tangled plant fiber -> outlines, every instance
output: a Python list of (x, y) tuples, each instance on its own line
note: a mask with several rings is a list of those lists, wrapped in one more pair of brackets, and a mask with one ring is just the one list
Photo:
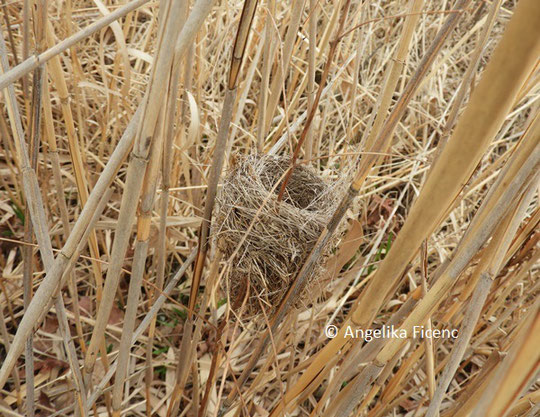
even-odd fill
[[(228, 259), (238, 250), (231, 264), (226, 284), (233, 304), (240, 305), (247, 293), (247, 304), (244, 311), (254, 316), (264, 308), (267, 315), (277, 307), (302, 266), (332, 214), (338, 202), (339, 193), (336, 188), (326, 182), (312, 169), (303, 165), (296, 166), (287, 184), (283, 200), (278, 204), (277, 197), (285, 172), (290, 168), (290, 157), (254, 154), (240, 159), (231, 169), (217, 198), (214, 234), (217, 238), (219, 248)], [(323, 255), (295, 305), (299, 305), (322, 272), (322, 264), (325, 257)]]

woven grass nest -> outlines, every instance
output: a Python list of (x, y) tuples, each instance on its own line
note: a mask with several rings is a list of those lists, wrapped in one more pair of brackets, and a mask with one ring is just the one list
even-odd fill
[[(220, 249), (228, 260), (237, 249), (225, 283), (233, 305), (239, 306), (247, 294), (247, 301), (243, 311), (252, 316), (260, 313), (262, 307), (268, 315), (277, 307), (309, 254), (338, 203), (339, 192), (333, 185), (326, 182), (311, 168), (301, 164), (296, 166), (288, 182), (282, 202), (277, 203), (277, 196), (286, 170), (290, 168), (290, 158), (270, 155), (249, 155), (236, 162), (226, 177), (222, 188), (217, 197), (217, 201), (214, 231)], [(300, 306), (322, 271), (323, 255), (299, 298), (295, 302), (295, 306)]]

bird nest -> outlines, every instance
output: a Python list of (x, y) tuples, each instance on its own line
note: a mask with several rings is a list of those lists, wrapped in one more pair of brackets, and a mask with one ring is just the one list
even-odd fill
[[(338, 193), (336, 188), (326, 182), (311, 168), (303, 165), (297, 165), (288, 181), (282, 201), (278, 203), (277, 198), (285, 173), (290, 167), (290, 158), (270, 155), (251, 155), (238, 160), (225, 179), (222, 189), (218, 195), (214, 231), (220, 250), (231, 263), (226, 283), (233, 306), (238, 306), (246, 300), (245, 310), (251, 315), (257, 315), (263, 307), (267, 315), (277, 307), (311, 251), (338, 204)], [(306, 295), (322, 271), (323, 254), (298, 299), (294, 301), (296, 306), (306, 299)]]

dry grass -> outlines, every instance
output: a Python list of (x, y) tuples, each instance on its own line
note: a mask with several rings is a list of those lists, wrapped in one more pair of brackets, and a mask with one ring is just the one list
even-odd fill
[[(267, 415), (330, 416), (442, 415), (533, 416), (539, 413), (538, 350), (540, 339), (538, 211), (540, 9), (535, 0), (467, 2), (463, 13), (453, 11), (455, 1), (258, 2), (252, 23), (249, 8), (238, 30), (243, 2), (198, 0), (189, 3), (136, 1), (126, 10), (113, 1), (36, 2), (2, 1), (0, 99), (0, 415), (75, 416)], [(342, 336), (347, 326), (376, 328), (390, 324), (410, 330), (414, 326), (459, 330), (459, 339), (375, 339), (368, 343)], [(301, 137), (300, 155), (281, 202), (276, 202), (279, 187)], [(343, 331), (330, 341), (323, 332), (330, 323)], [(456, 27), (445, 35), (444, 27), (454, 17)], [(248, 312), (235, 307), (246, 300)], [(102, 19), (112, 11), (114, 23)]]

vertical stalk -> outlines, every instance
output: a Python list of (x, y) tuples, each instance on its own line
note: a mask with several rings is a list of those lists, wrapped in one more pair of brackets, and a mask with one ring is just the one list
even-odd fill
[[(158, 293), (162, 290), (164, 281), (166, 254), (166, 228), (171, 174), (174, 151), (173, 145), (174, 141), (174, 133), (173, 129), (175, 117), (176, 101), (180, 76), (179, 61), (175, 60), (171, 74), (166, 105), (166, 113), (163, 119), (162, 133), (164, 137), (164, 150), (162, 153), (162, 190), (160, 198), (160, 217), (158, 242), (155, 257), (157, 265), (156, 268), (156, 290), (152, 292), (151, 301), (155, 302)], [(153, 379), (153, 367), (152, 362), (153, 342), (156, 321), (155, 318), (151, 321), (148, 333), (148, 339), (146, 351), (146, 357), (147, 367), (145, 375), (147, 405), (147, 415), (151, 416), (150, 390), (150, 386)], [(185, 21), (188, 11), (187, 4), (185, 4), (181, 13)], [(186, 62), (186, 68), (190, 67), (188, 59)]]
[[(23, 55), (22, 59), (25, 60), (29, 57), (30, 32), (30, 0), (23, 0), (23, 17), (22, 28), (23, 36), (22, 55)], [(29, 92), (28, 83), (28, 76), (24, 76), (22, 79), (23, 85), (23, 94), (26, 100), (28, 98), (28, 90)]]
[(410, 0), (407, 15), (404, 22), (403, 32), (398, 43), (396, 54), (390, 62), (386, 71), (382, 92), (379, 96), (370, 116), (364, 136), (367, 136), (364, 145), (364, 149), (369, 150), (373, 148), (375, 141), (381, 132), (383, 124), (387, 117), (388, 113), (397, 84), (404, 69), (412, 38), (420, 16), (420, 13), (424, 4), (424, 0)]
[[(71, 230), (67, 206), (64, 196), (64, 188), (63, 186), (59, 154), (54, 130), (50, 96), (49, 85), (45, 73), (43, 79), (44, 98), (43, 103), (44, 135), (46, 140), (48, 151), (48, 156), (51, 164), (54, 184), (56, 190), (57, 200), (60, 216), (65, 237), (67, 239)], [(72, 300), (72, 308), (75, 319), (76, 330), (82, 354), (86, 352), (86, 345), (84, 340), (83, 329), (80, 317), (80, 312), (77, 289), (75, 274), (71, 273), (69, 277), (69, 289)]]
[[(25, 211), (24, 240), (27, 244), (23, 245), (22, 251), (23, 255), (23, 294), (24, 310), (26, 311), (30, 303), (32, 297), (33, 277), (33, 233), (32, 224), (29, 220), (30, 216), (30, 210), (27, 204)], [(37, 90), (41, 88), (41, 71), (37, 68), (34, 72), (32, 95), (32, 116), (31, 120), (36, 120), (32, 124), (32, 129), (30, 130), (29, 141), (31, 168), (37, 172), (37, 161), (39, 146), (39, 131), (34, 130), (39, 126), (40, 110), (40, 99), (42, 94)], [(33, 417), (35, 413), (34, 394), (34, 371), (33, 348), (33, 337), (32, 335), (26, 340), (25, 357), (26, 397), (26, 413), (29, 417)]]
[(199, 234), (198, 254), (195, 262), (189, 302), (188, 318), (192, 318), (199, 286), (208, 249), (209, 237), (212, 215), (218, 184), (220, 178), (224, 160), (229, 128), (232, 117), (233, 108), (237, 90), (238, 78), (242, 63), (251, 25), (257, 5), (257, 0), (245, 0), (233, 49), (226, 92), (221, 117), (209, 178), (204, 212)]
[[(316, 53), (317, 45), (317, 31), (318, 11), (317, 0), (309, 0), (310, 14), (309, 13), (308, 32), (309, 43), (308, 50), (308, 83), (307, 87), (308, 99), (308, 109), (313, 108), (316, 93), (315, 88)], [(311, 160), (313, 156), (313, 130), (312, 126), (309, 126), (306, 136), (305, 153), (306, 160)]]
[[(140, 204), (137, 225), (137, 239), (135, 245), (134, 258), (128, 293), (128, 297), (119, 349), (118, 363), (113, 390), (112, 405), (113, 417), (120, 416), (123, 391), (129, 361), (131, 342), (139, 301), (148, 250), (152, 210), (156, 189), (163, 144), (163, 127), (166, 111), (162, 110), (157, 125), (149, 162), (146, 170)], [(168, 94), (173, 94), (170, 90)]]
[(167, 413), (170, 417), (179, 406), (180, 396), (183, 390), (183, 385), (188, 372), (191, 367), (190, 363), (192, 351), (196, 344), (196, 338), (192, 340), (192, 330), (194, 322), (193, 314), (206, 258), (209, 247), (211, 221), (217, 190), (226, 152), (228, 135), (237, 91), (238, 79), (253, 19), (258, 1), (254, 0), (245, 0), (237, 31), (232, 53), (226, 92), (209, 176), (203, 219), (200, 227), (197, 254), (195, 261), (188, 308), (188, 315), (185, 325), (180, 348), (179, 361), (176, 376), (176, 383), (171, 398), (171, 402)]
[[(37, 162), (41, 138), (40, 126), (41, 118), (42, 76), (43, 66), (34, 69), (33, 78), (30, 125), (28, 138), (30, 153), (30, 166), (33, 171), (37, 173)], [(25, 214), (24, 241), (30, 244), (24, 246), (22, 251), (24, 260), (23, 273), (23, 295), (25, 312), (28, 307), (32, 298), (33, 276), (33, 248), (31, 244), (33, 235), (32, 222), (28, 221), (31, 215), (28, 204), (25, 209)], [(27, 393), (26, 398), (26, 412), (29, 417), (33, 417), (35, 413), (34, 394), (34, 372), (33, 349), (33, 338), (31, 335), (26, 341), (25, 368)], [(43, 43), (43, 25), (44, 23), (43, 14), (47, 11), (42, 8), (47, 5), (40, 4), (41, 12), (37, 17), (37, 43), (36, 53), (39, 53)], [(28, 48), (28, 40), (29, 34), (28, 25), (28, 5), (26, 0), (24, 6), (24, 27), (25, 41), (24, 46)], [(27, 49), (23, 48), (25, 54), (28, 55)]]
[(260, 87), (260, 94), (258, 110), (257, 147), (257, 152), (262, 153), (267, 131), (267, 126), (266, 119), (272, 116), (267, 113), (268, 89), (269, 87), (270, 73), (273, 66), (273, 59), (275, 51), (275, 39), (273, 21), (275, 14), (275, 0), (267, 0), (267, 13), (265, 25), (264, 40), (263, 62), (262, 77)]

